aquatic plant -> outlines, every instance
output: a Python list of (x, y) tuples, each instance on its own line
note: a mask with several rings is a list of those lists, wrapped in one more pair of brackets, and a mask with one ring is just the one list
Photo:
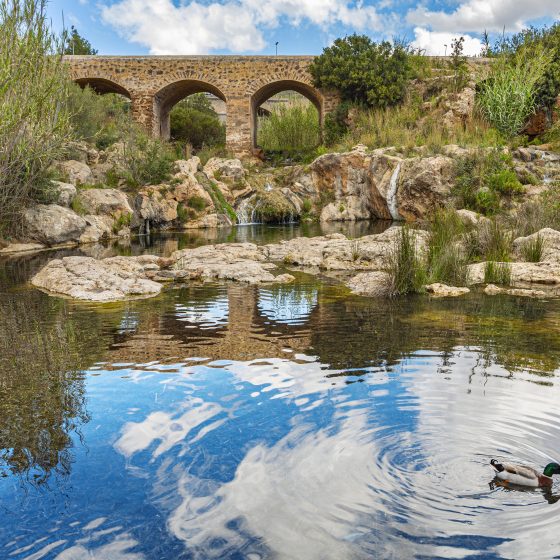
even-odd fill
[(438, 209), (434, 214), (429, 224), (429, 235), (427, 255), (427, 272), (430, 282), (440, 282), (463, 287), (467, 282), (468, 253), (463, 245), (463, 241), (467, 228), (456, 212), (451, 209)]
[(424, 262), (418, 252), (416, 244), (416, 236), (413, 230), (409, 226), (405, 225), (400, 230), (397, 241), (395, 245), (389, 254), (387, 265), (387, 270), (391, 279), (390, 294), (395, 296), (421, 292), (426, 282), (427, 275)]
[(489, 284), (510, 285), (511, 283), (511, 264), (503, 262), (488, 261), (485, 265), (484, 272), (484, 282)]

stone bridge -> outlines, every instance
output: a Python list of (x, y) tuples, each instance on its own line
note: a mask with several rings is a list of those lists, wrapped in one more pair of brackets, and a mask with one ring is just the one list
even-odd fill
[(239, 156), (250, 154), (256, 145), (257, 109), (270, 98), (280, 92), (290, 90), (298, 92), (308, 99), (316, 106), (322, 123), (325, 115), (336, 107), (339, 98), (335, 92), (322, 91), (314, 87), (309, 70), (313, 57), (303, 56), (145, 56), (138, 57), (121, 56), (67, 56), (73, 80), (84, 87), (89, 86), (99, 93), (116, 93), (124, 95), (131, 100), (133, 118), (157, 135), (167, 139), (170, 133), (169, 114), (174, 105), (184, 98), (194, 93), (208, 92), (223, 100), (227, 108), (226, 131), (226, 142), (229, 149)]

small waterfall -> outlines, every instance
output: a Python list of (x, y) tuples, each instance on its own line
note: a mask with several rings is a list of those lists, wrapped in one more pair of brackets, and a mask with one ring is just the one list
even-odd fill
[(242, 200), (238, 207), (236, 211), (237, 221), (237, 225), (245, 225), (258, 224), (258, 216), (256, 210), (255, 199), (255, 195), (250, 197)]
[(387, 194), (387, 203), (390, 214), (393, 220), (397, 221), (402, 220), (398, 210), (397, 202), (397, 198), (398, 180), (401, 168), (401, 162), (399, 162), (396, 167), (391, 177), (390, 182), (389, 188)]

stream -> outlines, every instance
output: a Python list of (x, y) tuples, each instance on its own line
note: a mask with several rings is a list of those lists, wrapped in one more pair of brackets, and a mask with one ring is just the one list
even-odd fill
[(549, 559), (560, 556), (560, 476), (550, 491), (513, 489), (494, 485), (490, 458), (520, 462), (539, 468), (560, 458), (560, 302), (471, 293), (464, 298), (436, 299), (420, 296), (390, 300), (356, 297), (334, 280), (295, 272), (294, 284), (253, 286), (225, 282), (165, 289), (157, 298), (109, 304), (91, 304), (49, 296), (29, 286), (29, 277), (49, 259), (68, 254), (169, 254), (175, 250), (210, 243), (241, 241), (269, 243), (297, 236), (341, 232), (354, 237), (383, 231), (387, 224), (330, 225), (242, 226), (227, 231), (172, 233), (133, 239), (132, 243), (39, 254), (0, 262), (0, 559), (14, 560), (300, 559)]

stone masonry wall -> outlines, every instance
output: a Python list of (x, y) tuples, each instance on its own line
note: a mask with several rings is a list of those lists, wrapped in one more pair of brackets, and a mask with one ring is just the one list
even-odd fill
[(189, 94), (207, 91), (221, 98), (227, 106), (226, 139), (228, 148), (240, 156), (251, 154), (255, 145), (256, 109), (269, 98), (279, 92), (292, 89), (306, 96), (318, 108), (321, 120), (336, 107), (339, 98), (336, 92), (320, 91), (313, 86), (309, 66), (314, 57), (220, 56), (153, 56), (131, 57), (109, 56), (66, 56), (73, 79), (83, 85), (87, 84), (103, 93), (110, 91), (126, 94), (131, 100), (133, 118), (157, 135), (169, 137), (169, 113), (174, 104)]

